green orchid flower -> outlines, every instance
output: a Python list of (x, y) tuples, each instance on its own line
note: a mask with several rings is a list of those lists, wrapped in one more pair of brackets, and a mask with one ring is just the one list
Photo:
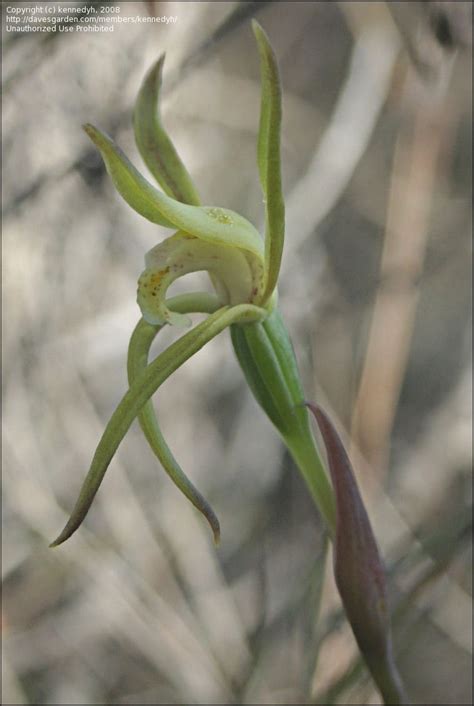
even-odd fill
[[(89, 509), (115, 452), (134, 420), (138, 419), (147, 442), (174, 483), (206, 518), (218, 543), (221, 529), (214, 511), (187, 477), (164, 440), (151, 400), (157, 390), (183, 363), (228, 327), (236, 356), (256, 400), (277, 429), (306, 482), (331, 537), (335, 542), (335, 569), (342, 598), (357, 639), (373, 675), (383, 694), (390, 694), (391, 703), (403, 703), (391, 656), (391, 644), (385, 605), (383, 568), (363, 505), (336, 432), (319, 408), (315, 412), (327, 449), (331, 484), (316, 446), (292, 344), (277, 305), (277, 286), (284, 241), (284, 205), (280, 167), (281, 91), (277, 61), (267, 37), (258, 23), (252, 22), (260, 57), (262, 86), (257, 161), (265, 208), (265, 233), (263, 238), (249, 221), (229, 209), (202, 205), (196, 188), (162, 124), (159, 107), (164, 56), (150, 69), (138, 94), (134, 115), (135, 140), (142, 158), (162, 190), (148, 182), (107, 135), (89, 124), (84, 129), (101, 153), (108, 172), (119, 194), (140, 216), (175, 232), (146, 253), (144, 270), (138, 280), (137, 302), (143, 314), (132, 334), (128, 352), (128, 389), (112, 416), (100, 440), (70, 519), (52, 546), (60, 545), (78, 529)], [(208, 272), (215, 293), (197, 292), (167, 299), (167, 290), (174, 280), (196, 270)], [(164, 326), (189, 326), (191, 313), (207, 313), (207, 318), (180, 337), (149, 363), (149, 352), (154, 339)], [(353, 580), (358, 584), (356, 593), (350, 588)], [(382, 657), (372, 656), (382, 646)]]
[[(85, 125), (84, 130), (100, 151), (109, 174), (118, 192), (135, 211), (152, 222), (174, 230), (173, 234), (151, 249), (145, 257), (145, 268), (138, 280), (137, 302), (143, 314), (130, 340), (128, 359), (129, 389), (113, 415), (99, 443), (89, 471), (69, 521), (53, 545), (59, 545), (77, 529), (86, 515), (116, 450), (136, 417), (150, 446), (173, 481), (210, 522), (216, 541), (219, 537), (219, 523), (213, 510), (186, 476), (163, 439), (150, 399), (162, 383), (189, 358), (226, 327), (230, 329), (235, 352), (254, 395), (280, 433), (303, 474), (331, 532), (336, 524), (333, 492), (313, 439), (299, 375), (291, 343), (276, 305), (277, 297), (276, 287), (281, 263), (284, 238), (284, 202), (282, 193), (280, 159), (281, 91), (277, 62), (266, 34), (255, 21), (253, 27), (260, 55), (262, 87), (258, 148), (258, 166), (265, 206), (265, 238), (244, 217), (228, 209), (202, 205), (196, 188), (162, 124), (159, 107), (164, 56), (159, 59), (146, 76), (138, 94), (134, 114), (134, 132), (140, 154), (162, 191), (144, 178), (110, 137), (92, 125)], [(164, 325), (189, 326), (189, 314), (208, 313), (207, 319), (187, 332), (152, 362), (148, 362), (149, 350), (155, 337)], [(207, 271), (215, 291), (213, 295), (201, 292), (167, 299), (167, 290), (174, 280), (193, 271)]]

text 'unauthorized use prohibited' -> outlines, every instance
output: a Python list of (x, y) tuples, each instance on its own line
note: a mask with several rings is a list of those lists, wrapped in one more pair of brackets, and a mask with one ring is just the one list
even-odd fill
[(64, 3), (46, 3), (39, 5), (6, 5), (6, 31), (19, 33), (94, 32), (113, 32), (116, 25), (157, 24), (175, 24), (178, 20), (177, 16), (167, 15), (158, 16), (137, 14), (137, 15), (122, 14), (122, 9), (120, 5), (98, 6), (86, 5), (76, 6)]

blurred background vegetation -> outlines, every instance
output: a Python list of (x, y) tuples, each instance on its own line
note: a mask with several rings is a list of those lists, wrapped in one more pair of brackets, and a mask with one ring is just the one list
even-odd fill
[[(218, 704), (378, 704), (378, 698), (360, 662), (334, 587), (319, 516), (278, 438), (245, 387), (226, 333), (211, 343), (161, 388), (157, 405), (165, 435), (183, 467), (214, 506), (222, 522), (222, 544), (216, 551), (207, 527), (158, 466), (135, 426), (124, 441), (84, 526), (64, 547), (48, 550), (72, 506), (103, 427), (126, 388), (125, 360), (128, 338), (139, 315), (134, 295), (145, 252), (167, 233), (134, 214), (115, 193), (99, 157), (79, 127), (89, 121), (108, 131), (139, 166), (130, 123), (134, 98), (147, 66), (166, 50), (163, 118), (206, 202), (234, 209), (261, 226), (262, 206), (255, 156), (259, 106), (259, 66), (249, 20), (255, 15), (269, 35), (280, 62), (284, 89), (283, 161), (287, 211), (287, 235), (279, 299), (296, 348), (309, 399), (318, 399), (348, 433), (357, 474), (389, 572), (397, 658), (413, 704), (471, 704), (471, 668), (470, 477), (471, 471), (471, 107), (470, 2), (196, 2), (117, 2), (122, 16), (177, 16), (176, 24), (123, 24), (106, 34), (10, 34), (3, 28), (3, 301), (4, 422), (3, 435), (3, 703), (12, 704)], [(179, 286), (192, 289), (204, 279), (194, 274)], [(167, 329), (162, 346), (177, 334)]]

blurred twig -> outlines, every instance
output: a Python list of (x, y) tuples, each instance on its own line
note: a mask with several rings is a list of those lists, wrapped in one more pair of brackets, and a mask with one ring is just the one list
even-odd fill
[[(438, 157), (452, 130), (445, 91), (433, 101), (415, 101), (414, 110), (409, 110), (400, 129), (396, 145), (389, 198), (384, 246), (380, 268), (380, 284), (375, 300), (366, 353), (353, 413), (351, 438), (366, 459), (369, 467), (382, 476), (387, 466), (390, 436), (409, 353), (419, 293), (419, 281), (422, 273), (429, 236), (429, 218), (437, 174)], [(415, 77), (409, 72), (406, 83), (406, 103), (417, 89)]]
[(349, 182), (359, 161), (368, 145), (376, 122), (386, 98), (398, 49), (397, 37), (391, 28), (384, 23), (377, 22), (362, 30), (356, 38), (346, 77), (339, 94), (337, 102), (322, 139), (305, 173), (290, 193), (287, 200), (286, 219), (291, 235), (286, 245), (286, 256), (291, 255), (320, 224), (341, 197)]
[(404, 41), (405, 47), (414, 67), (423, 79), (430, 81), (438, 81), (442, 76), (447, 55), (455, 49), (466, 47), (472, 43), (472, 2), (454, 2), (450, 0), (433, 1), (426, 0), (422, 2), (410, 2), (390, 1), (386, 3), (388, 7)]

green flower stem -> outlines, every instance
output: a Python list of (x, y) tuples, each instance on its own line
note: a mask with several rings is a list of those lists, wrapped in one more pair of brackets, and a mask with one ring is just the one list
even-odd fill
[(58, 546), (73, 534), (83, 521), (98, 490), (107, 469), (120, 443), (136, 417), (145, 404), (152, 396), (163, 382), (187, 360), (200, 350), (204, 345), (233, 323), (257, 321), (265, 316), (267, 312), (255, 306), (242, 304), (232, 307), (224, 306), (172, 344), (138, 375), (133, 386), (125, 394), (112, 416), (102, 436), (94, 455), (90, 469), (70, 518), (65, 527), (58, 537), (50, 546)]
[(278, 430), (303, 476), (320, 511), (327, 525), (330, 535), (334, 537), (335, 525), (335, 514), (334, 493), (315, 444), (309, 421), (308, 411), (304, 405), (304, 393), (292, 344), (279, 311), (275, 309), (263, 321), (247, 325), (235, 325), (231, 327), (231, 337), (235, 352), (246, 379), (257, 401)]
[(285, 443), (304, 479), (316, 505), (320, 512), (325, 522), (329, 535), (334, 538), (336, 524), (334, 494), (326, 473), (311, 432), (309, 428), (306, 433), (300, 432), (299, 436), (294, 438), (284, 438)]
[[(210, 505), (187, 477), (177, 462), (162, 435), (151, 399), (145, 403), (138, 415), (138, 420), (142, 430), (152, 450), (173, 482), (190, 501), (206, 518), (210, 525), (214, 535), (215, 544), (219, 544), (220, 534), (220, 528), (218, 519)], [(129, 344), (128, 359), (127, 363), (129, 384), (131, 388), (139, 374), (147, 367), (150, 348), (153, 341), (162, 327), (149, 324), (142, 318), (138, 323), (133, 333)], [(173, 311), (184, 314), (191, 313), (214, 313), (220, 306), (219, 300), (214, 295), (203, 293), (194, 293), (176, 297), (167, 301), (167, 306)]]

